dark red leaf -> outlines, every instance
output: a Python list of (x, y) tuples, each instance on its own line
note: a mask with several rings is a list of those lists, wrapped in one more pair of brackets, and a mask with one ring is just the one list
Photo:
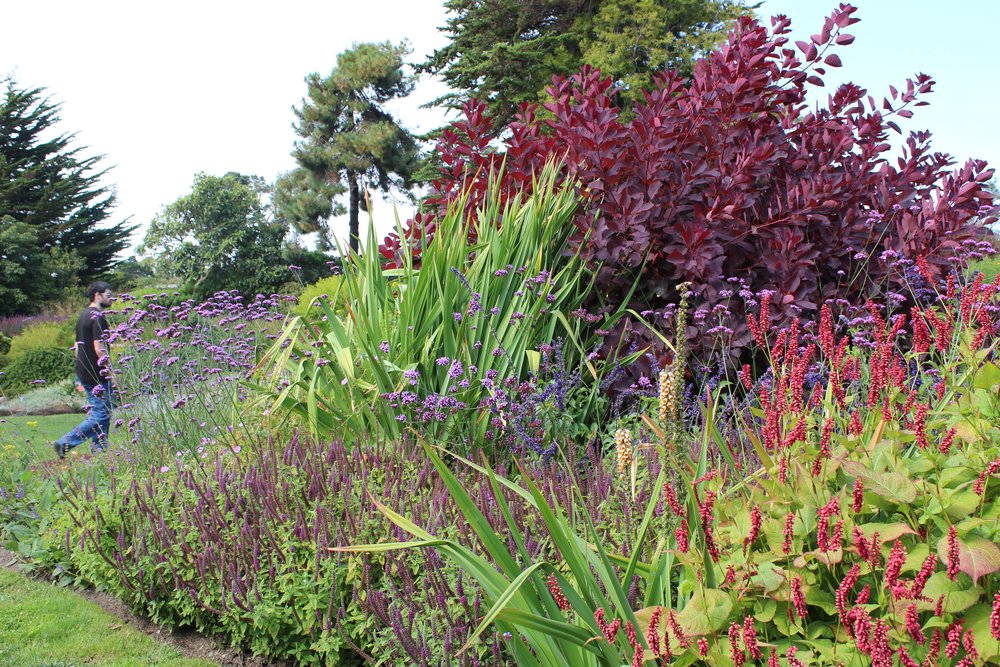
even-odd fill
[(842, 67), (842, 62), (840, 58), (837, 54), (829, 54), (824, 60), (824, 62), (832, 67)]

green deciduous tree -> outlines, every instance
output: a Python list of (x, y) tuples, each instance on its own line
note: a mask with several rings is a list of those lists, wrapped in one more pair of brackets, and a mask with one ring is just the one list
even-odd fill
[(139, 252), (155, 255), (158, 272), (180, 278), (195, 296), (203, 296), (224, 289), (236, 289), (245, 294), (270, 293), (291, 277), (283, 260), (283, 243), (288, 227), (273, 219), (266, 199), (269, 189), (261, 178), (231, 172), (221, 177), (200, 173), (196, 175), (191, 193), (177, 199), (152, 220)]
[(585, 64), (595, 65), (622, 85), (625, 98), (636, 98), (640, 89), (651, 87), (653, 73), (667, 66), (689, 71), (692, 59), (718, 42), (734, 18), (748, 10), (740, 0), (540, 0), (532, 3), (515, 0), (449, 0), (445, 3), (451, 15), (442, 30), (452, 38), (448, 45), (435, 51), (418, 69), (440, 75), (454, 91), (435, 101), (456, 108), (472, 96), (486, 102), (499, 128), (508, 126), (522, 103), (542, 103), (553, 74), (571, 74)]
[[(83, 148), (73, 146), (74, 134), (56, 134), (59, 120), (59, 105), (45, 97), (43, 88), (26, 89), (7, 78), (5, 90), (0, 98), (0, 218), (7, 216), (30, 229), (43, 250), (41, 259), (76, 254), (82, 261), (78, 266), (81, 279), (88, 280), (108, 271), (114, 265), (116, 254), (125, 249), (134, 227), (121, 223), (105, 225), (114, 205), (114, 193), (100, 182), (106, 171), (99, 167), (101, 156), (83, 157)], [(25, 292), (31, 301), (39, 298), (28, 284)], [(63, 275), (60, 284), (69, 284), (75, 276)], [(6, 233), (14, 234), (9, 222)], [(62, 249), (57, 253), (48, 252), (52, 248)]]
[(394, 188), (403, 191), (407, 188), (418, 157), (417, 141), (383, 108), (386, 102), (410, 94), (414, 81), (403, 71), (403, 58), (407, 52), (406, 46), (387, 43), (358, 44), (338, 56), (335, 68), (325, 78), (314, 72), (306, 78), (308, 92), (300, 107), (295, 110), (298, 119), (296, 130), (300, 138), (293, 152), (298, 168), (278, 179), (276, 205), (280, 215), (304, 232), (320, 231), (320, 247), (330, 248), (329, 218), (344, 213), (344, 207), (334, 200), (338, 196), (348, 191), (349, 241), (352, 248), (358, 249), (359, 211), (365, 208), (363, 190), (374, 189), (384, 192)]

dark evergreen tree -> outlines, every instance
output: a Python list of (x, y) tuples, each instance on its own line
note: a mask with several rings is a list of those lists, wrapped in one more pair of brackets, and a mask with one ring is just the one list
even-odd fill
[(394, 189), (406, 192), (418, 158), (418, 147), (415, 138), (399, 124), (384, 107), (386, 102), (410, 94), (414, 80), (402, 70), (407, 47), (386, 42), (358, 44), (338, 56), (336, 66), (326, 78), (314, 72), (306, 78), (308, 93), (300, 108), (295, 110), (298, 120), (296, 130), (302, 140), (296, 143), (293, 155), (298, 165), (296, 169), (280, 178), (277, 185), (276, 204), (279, 214), (303, 232), (320, 231), (320, 244), (325, 250), (331, 246), (328, 225), (330, 216), (341, 214), (345, 209), (334, 198), (348, 191), (349, 241), (351, 248), (358, 250), (359, 211), (366, 208), (366, 192), (372, 189), (384, 192)]
[(541, 103), (554, 74), (570, 75), (586, 64), (596, 66), (622, 86), (624, 99), (636, 99), (642, 90), (651, 88), (653, 73), (667, 67), (690, 72), (692, 59), (714, 47), (737, 16), (749, 11), (740, 0), (539, 0), (528, 2), (517, 0), (448, 0), (445, 5), (452, 15), (441, 29), (451, 37), (449, 44), (433, 53), (417, 70), (439, 74), (453, 91), (431, 104), (445, 104), (457, 110), (466, 99), (475, 98), (484, 101), (498, 128), (509, 125), (522, 103)]
[(106, 272), (114, 265), (116, 255), (127, 247), (130, 234), (136, 228), (123, 223), (105, 224), (114, 207), (115, 193), (99, 183), (107, 171), (98, 166), (103, 156), (83, 157), (83, 148), (73, 146), (74, 134), (56, 134), (59, 119), (59, 106), (44, 95), (44, 88), (21, 89), (13, 80), (6, 79), (6, 89), (0, 102), (0, 219), (6, 216), (31, 228), (42, 248), (59, 247), (63, 252), (77, 255), (82, 261), (79, 279), (86, 281)]

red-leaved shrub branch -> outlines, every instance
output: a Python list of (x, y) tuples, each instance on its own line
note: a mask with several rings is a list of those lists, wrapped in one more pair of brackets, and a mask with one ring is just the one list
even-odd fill
[[(407, 247), (416, 256), (433, 235), (436, 218), (450, 202), (467, 192), (473, 212), (491, 179), (498, 179), (508, 196), (531, 190), (533, 178), (547, 161), (563, 160), (563, 178), (576, 184), (583, 204), (576, 219), (585, 257), (602, 265), (599, 285), (609, 293), (625, 293), (638, 271), (642, 272), (637, 308), (656, 310), (675, 298), (673, 287), (687, 281), (708, 307), (725, 300), (733, 285), (725, 277), (743, 277), (751, 290), (772, 289), (775, 322), (783, 322), (830, 299), (843, 298), (859, 304), (888, 290), (904, 291), (898, 264), (883, 257), (923, 258), (935, 280), (947, 274), (949, 261), (983, 222), (992, 222), (992, 197), (984, 186), (994, 172), (976, 159), (955, 170), (949, 155), (931, 152), (928, 132), (911, 132), (901, 150), (892, 148), (888, 131), (901, 132), (894, 119), (910, 117), (934, 82), (922, 73), (879, 102), (855, 84), (842, 84), (823, 105), (810, 110), (806, 91), (822, 84), (826, 69), (842, 64), (833, 49), (854, 41), (844, 30), (857, 21), (854, 6), (843, 4), (827, 18), (820, 33), (791, 44), (789, 18), (775, 16), (770, 30), (751, 18), (739, 19), (726, 43), (697, 63), (690, 80), (668, 70), (627, 116), (615, 105), (615, 85), (590, 67), (570, 78), (555, 78), (543, 120), (528, 106), (508, 129), (500, 151), (490, 145), (491, 123), (479, 101), (465, 104), (465, 118), (445, 132), (438, 148), (444, 165), (423, 213), (408, 223), (405, 247), (395, 233), (386, 238), (380, 251), (392, 261)], [(742, 317), (736, 313), (732, 343), (739, 347), (751, 339)]]

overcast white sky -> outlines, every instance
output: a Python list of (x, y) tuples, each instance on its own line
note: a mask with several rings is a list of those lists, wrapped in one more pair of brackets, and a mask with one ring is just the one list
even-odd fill
[[(10, 73), (21, 86), (43, 86), (62, 107), (63, 130), (77, 133), (79, 143), (88, 147), (86, 154), (103, 154), (118, 195), (117, 218), (144, 224), (164, 206), (189, 191), (196, 172), (257, 174), (269, 180), (293, 167), (290, 151), (295, 140), (292, 109), (305, 95), (304, 77), (311, 72), (329, 73), (338, 54), (355, 42), (409, 39), (414, 62), (446, 41), (436, 29), (446, 21), (440, 0), (367, 0), (363, 2), (289, 0), (279, 3), (250, 0), (175, 0), (166, 4), (104, 0), (37, 0), (2, 3), (5, 28), (0, 44), (0, 76)], [(1000, 3), (996, 0), (860, 0), (856, 44), (839, 50), (844, 62), (841, 77), (862, 84), (878, 97), (917, 71), (926, 71), (939, 81), (929, 107), (921, 108), (904, 128), (932, 130), (934, 148), (960, 158), (981, 157), (1000, 165), (1000, 142), (995, 114), (1000, 102), (996, 80), (1000, 42), (994, 34), (1000, 22)], [(796, 39), (816, 32), (836, 3), (832, 0), (766, 0), (761, 14), (784, 12), (792, 18)], [(425, 80), (409, 102), (396, 107), (403, 124), (419, 132), (442, 124), (440, 111), (416, 109), (419, 104), (441, 94), (441, 84)], [(391, 209), (376, 209), (378, 230), (392, 227)]]

